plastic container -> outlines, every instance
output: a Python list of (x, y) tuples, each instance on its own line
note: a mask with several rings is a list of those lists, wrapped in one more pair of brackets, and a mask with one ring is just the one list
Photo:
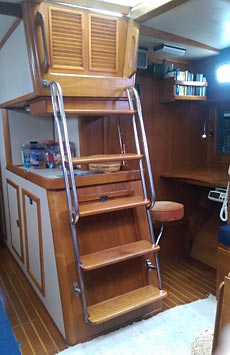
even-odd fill
[(54, 155), (54, 145), (48, 144), (47, 144), (45, 148), (45, 157), (46, 167), (49, 168), (55, 168)]
[(30, 144), (28, 143), (24, 144), (23, 144), (21, 149), (21, 153), (22, 161), (24, 167), (29, 168), (31, 167), (30, 155), (31, 153), (30, 148)]
[(38, 143), (32, 143), (30, 149), (30, 159), (31, 167), (38, 168), (46, 168), (45, 155), (45, 148), (42, 144)]

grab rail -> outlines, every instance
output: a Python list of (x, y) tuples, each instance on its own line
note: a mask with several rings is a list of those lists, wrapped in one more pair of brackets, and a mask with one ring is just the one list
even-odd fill
[[(61, 155), (62, 167), (64, 176), (66, 191), (67, 200), (69, 213), (69, 217), (71, 224), (71, 230), (78, 273), (79, 279), (80, 289), (76, 285), (73, 285), (75, 291), (81, 294), (85, 321), (87, 324), (89, 316), (87, 309), (86, 295), (81, 267), (80, 253), (76, 229), (76, 224), (79, 219), (79, 209), (76, 186), (74, 175), (72, 160), (67, 127), (66, 118), (62, 93), (61, 87), (59, 83), (54, 81), (49, 83), (54, 114), (54, 117), (57, 129)], [(66, 166), (65, 148), (66, 150), (67, 157), (68, 171)], [(64, 143), (66, 145), (64, 150)]]
[[(148, 176), (150, 187), (151, 198), (150, 199), (150, 206), (149, 204), (148, 209), (152, 208), (155, 202), (156, 198), (154, 184), (152, 176), (152, 172), (149, 154), (147, 140), (144, 125), (142, 111), (139, 95), (137, 91), (134, 87), (130, 87), (126, 89), (130, 107), (133, 111), (134, 109), (133, 99), (131, 95), (133, 92), (133, 97), (135, 98), (135, 102), (139, 120), (142, 138), (144, 152), (146, 163)], [(140, 150), (136, 125), (134, 122), (134, 133), (136, 145), (138, 151)], [(133, 115), (133, 122), (135, 118), (135, 115)], [(140, 153), (139, 151), (138, 154)]]

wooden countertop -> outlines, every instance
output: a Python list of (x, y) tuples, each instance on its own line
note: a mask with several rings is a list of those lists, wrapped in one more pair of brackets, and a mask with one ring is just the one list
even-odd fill
[(226, 187), (227, 184), (230, 178), (228, 174), (228, 165), (224, 164), (211, 164), (206, 166), (198, 167), (192, 167), (185, 169), (167, 171), (162, 173), (161, 176), (167, 178), (172, 178), (190, 184), (209, 187)]
[[(61, 190), (65, 189), (65, 184), (63, 175), (61, 169), (32, 169), (34, 168), (27, 169), (22, 166), (8, 164), (6, 168), (13, 173), (27, 180), (48, 190)], [(140, 172), (137, 170), (124, 171), (120, 170), (121, 171), (110, 173), (104, 173), (88, 175), (79, 176), (75, 176), (76, 187), (85, 186), (89, 186), (101, 184), (105, 184), (124, 181), (140, 179)]]

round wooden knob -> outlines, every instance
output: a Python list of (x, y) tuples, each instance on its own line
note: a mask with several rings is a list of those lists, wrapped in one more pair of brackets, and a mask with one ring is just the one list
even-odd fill
[(184, 215), (184, 205), (180, 203), (169, 201), (156, 201), (153, 207), (150, 209), (151, 213), (152, 221), (168, 222), (182, 219)]

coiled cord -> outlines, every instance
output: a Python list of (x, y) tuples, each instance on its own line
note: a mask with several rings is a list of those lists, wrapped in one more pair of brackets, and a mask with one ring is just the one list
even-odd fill
[(229, 183), (228, 181), (225, 197), (220, 211), (219, 216), (221, 220), (221, 221), (226, 222), (227, 222), (228, 218), (228, 201), (229, 187)]

